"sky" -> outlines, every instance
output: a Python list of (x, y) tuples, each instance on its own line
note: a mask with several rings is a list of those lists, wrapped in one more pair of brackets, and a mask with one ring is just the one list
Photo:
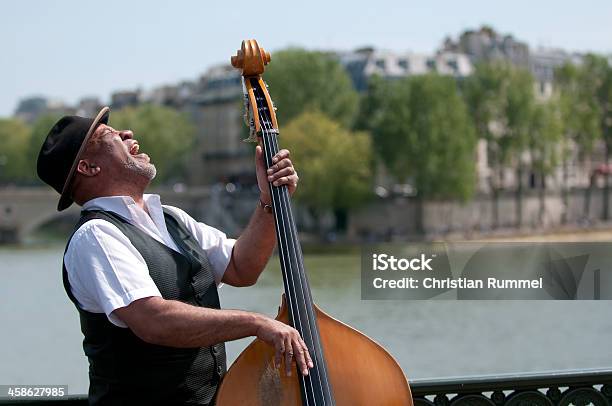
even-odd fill
[(504, 34), (509, 33), (533, 46), (558, 47), (570, 51), (612, 53), (612, 0), (576, 1), (557, 0), (469, 1), (425, 1), (397, 0), (353, 1), (312, 0), (299, 2), (270, 0), (263, 2), (184, 0), (165, 1), (117, 0), (94, 1), (58, 0), (0, 0), (0, 117), (11, 116), (20, 98), (39, 95), (73, 104), (85, 96), (96, 96), (107, 103), (113, 91), (140, 88), (149, 90), (159, 85), (197, 79), (210, 65), (228, 62), (244, 39), (253, 38), (274, 56), (274, 51), (290, 46), (300, 46), (308, 49), (349, 50), (365, 46), (397, 51), (433, 53), (448, 34), (456, 38), (463, 30), (487, 24)]

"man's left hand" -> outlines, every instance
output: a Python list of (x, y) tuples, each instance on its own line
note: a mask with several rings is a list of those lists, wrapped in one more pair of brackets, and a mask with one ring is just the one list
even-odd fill
[(287, 185), (289, 195), (295, 192), (299, 178), (295, 169), (290, 159), (290, 152), (285, 149), (280, 150), (272, 159), (272, 166), (266, 170), (262, 148), (258, 145), (256, 148), (256, 172), (258, 184), (261, 194), (261, 199), (264, 204), (271, 204), (270, 189), (267, 183), (271, 182), (275, 186)]

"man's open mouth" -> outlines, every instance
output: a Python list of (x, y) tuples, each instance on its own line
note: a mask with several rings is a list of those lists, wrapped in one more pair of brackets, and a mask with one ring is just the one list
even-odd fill
[(139, 144), (135, 143), (134, 143), (130, 149), (130, 151), (129, 151), (131, 155), (137, 155), (139, 151)]

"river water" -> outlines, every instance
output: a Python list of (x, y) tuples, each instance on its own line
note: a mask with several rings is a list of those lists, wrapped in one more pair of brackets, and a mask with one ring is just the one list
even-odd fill
[[(605, 367), (612, 367), (612, 301), (361, 301), (360, 295), (359, 259), (357, 255), (307, 255), (306, 261), (315, 300), (326, 312), (360, 330), (384, 346), (396, 357), (409, 379), (434, 378), (471, 375)], [(0, 384), (68, 385), (69, 394), (87, 393), (87, 362), (82, 352), (77, 313), (63, 291), (60, 272), (62, 247), (52, 246), (43, 248), (0, 248), (0, 299), (0, 324), (2, 328), (0, 351)], [(240, 289), (223, 286), (220, 290), (222, 307), (251, 310), (274, 316), (278, 307), (282, 287), (277, 258), (273, 258), (269, 267), (254, 287)], [(228, 356), (230, 363), (251, 339), (245, 339), (228, 343)]]

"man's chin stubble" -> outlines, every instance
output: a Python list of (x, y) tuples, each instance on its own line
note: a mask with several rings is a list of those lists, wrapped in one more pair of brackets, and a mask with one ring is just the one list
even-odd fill
[(130, 172), (137, 175), (145, 178), (150, 181), (154, 179), (156, 175), (156, 168), (153, 164), (149, 163), (140, 163), (135, 161), (134, 159), (130, 159), (129, 161), (125, 163), (125, 168)]

